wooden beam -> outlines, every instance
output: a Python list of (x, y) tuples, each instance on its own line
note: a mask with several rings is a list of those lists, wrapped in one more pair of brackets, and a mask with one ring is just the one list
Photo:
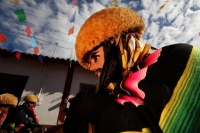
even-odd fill
[(68, 100), (69, 95), (71, 87), (72, 81), (74, 70), (74, 65), (71, 65), (71, 67), (68, 67), (68, 71), (65, 83), (65, 86), (63, 92), (62, 101), (61, 101), (59, 113), (57, 121), (57, 125), (64, 123), (64, 122), (65, 118), (64, 120), (66, 114), (62, 111), (67, 107), (67, 102), (64, 101)]

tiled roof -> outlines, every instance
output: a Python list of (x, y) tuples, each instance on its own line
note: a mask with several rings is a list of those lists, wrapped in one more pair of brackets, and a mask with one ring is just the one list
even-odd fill
[[(70, 62), (67, 58), (67, 60), (59, 58), (50, 57), (46, 56), (43, 56), (43, 63), (53, 62), (58, 63), (69, 65), (70, 65)], [(11, 52), (6, 49), (4, 49), (0, 48), (0, 56), (6, 59), (6, 58), (11, 57), (15, 57), (15, 55), (17, 51)], [(34, 60), (38, 60), (39, 61), (38, 57), (40, 56), (33, 54), (21, 53), (20, 51), (21, 55), (21, 58), (26, 59)], [(76, 61), (72, 60), (71, 66), (72, 65), (79, 66), (80, 64)]]

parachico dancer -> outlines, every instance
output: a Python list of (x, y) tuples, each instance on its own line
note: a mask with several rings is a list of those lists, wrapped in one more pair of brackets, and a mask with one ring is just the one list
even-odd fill
[(143, 34), (145, 26), (142, 18), (137, 13), (130, 9), (123, 7), (110, 7), (97, 12), (90, 16), (81, 27), (77, 37), (75, 46), (77, 59), (81, 66), (95, 73), (99, 78), (97, 89), (97, 93), (79, 93), (71, 102), (69, 109), (68, 119), (65, 126), (69, 133), (73, 133), (79, 131), (82, 124), (83, 119), (87, 125), (88, 132), (103, 133), (139, 133), (169, 133), (192, 132), (200, 132), (200, 106), (199, 102), (200, 98), (200, 91), (199, 87), (200, 81), (200, 49), (191, 45), (182, 43), (169, 45), (153, 51), (151, 45), (140, 41)]
[[(12, 132), (14, 131), (15, 123), (15, 114), (13, 111), (12, 113), (14, 113), (14, 114), (9, 114), (10, 109), (11, 109), (15, 108), (18, 102), (18, 98), (12, 94), (8, 93), (5, 93), (0, 95), (0, 133), (3, 132), (7, 133)], [(11, 117), (6, 117), (9, 116)]]
[(46, 132), (46, 128), (44, 128), (39, 124), (39, 120), (36, 115), (35, 108), (36, 104), (38, 101), (38, 100), (37, 96), (33, 94), (31, 94), (27, 95), (24, 99), (24, 101), (23, 105), (18, 106), (16, 120), (15, 125), (16, 123), (15, 129), (15, 133), (30, 133), (34, 132), (35, 127), (40, 128), (40, 133), (42, 133)]

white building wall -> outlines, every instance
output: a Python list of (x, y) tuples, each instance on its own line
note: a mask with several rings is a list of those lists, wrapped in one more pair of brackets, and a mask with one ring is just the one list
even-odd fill
[[(80, 83), (91, 84), (95, 85), (98, 81), (98, 79), (93, 72), (91, 72), (88, 70), (87, 70), (80, 66), (76, 66), (74, 69), (74, 75), (73, 75), (71, 87), (69, 97), (68, 99), (70, 99), (70, 98), (75, 96), (80, 90)], [(70, 103), (68, 101), (67, 106), (68, 109), (70, 104)]]
[[(41, 105), (36, 106), (37, 117), (38, 117), (40, 121), (39, 123), (42, 124), (56, 125), (59, 109), (63, 91), (67, 74), (68, 68), (66, 65), (52, 63), (44, 65), (43, 66), (41, 62), (34, 60), (29, 60), (23, 59), (19, 60), (16, 58), (10, 58), (4, 59), (0, 56), (0, 72), (10, 74), (26, 76), (29, 76), (27, 83), (23, 92), (20, 100), (20, 104), (24, 103), (23, 102), (24, 97), (28, 94), (33, 93), (37, 95), (41, 94), (40, 95), (40, 100), (42, 100), (40, 104)], [(42, 86), (43, 90), (41, 91)]]
[(75, 67), (74, 71), (74, 75), (73, 76), (71, 88), (70, 93), (70, 95), (74, 95), (80, 91), (80, 83), (93, 84), (95, 85), (96, 84), (98, 80), (97, 76), (95, 76), (93, 72), (91, 72), (88, 70), (87, 70), (80, 66), (76, 66), (78, 67)]
[[(66, 77), (67, 76), (68, 66), (67, 66), (63, 64), (53, 63), (49, 63), (45, 65), (42, 65), (42, 63), (38, 61), (34, 60), (28, 60), (24, 59), (18, 60), (18, 59), (14, 57), (10, 57), (6, 59), (5, 59), (0, 56), (0, 72), (10, 74), (26, 76), (29, 76), (27, 83), (23, 92), (20, 100), (20, 104), (24, 103), (23, 102), (23, 98), (28, 94), (33, 93), (39, 96), (40, 97), (40, 101), (38, 106), (36, 106), (37, 117), (40, 119), (39, 123), (42, 124), (52, 125), (56, 125), (59, 111), (60, 103), (62, 98), (62, 94), (64, 89)], [(79, 92), (80, 87), (80, 83), (96, 84), (97, 82), (97, 77), (91, 72), (87, 70), (86, 70), (80, 66), (76, 66), (74, 69), (74, 73), (72, 81), (72, 83), (70, 91), (70, 96), (72, 96), (77, 95), (75, 94)]]

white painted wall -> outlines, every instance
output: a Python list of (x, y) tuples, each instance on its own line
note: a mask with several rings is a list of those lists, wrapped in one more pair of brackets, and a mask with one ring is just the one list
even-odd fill
[[(91, 72), (88, 70), (87, 70), (80, 66), (78, 66), (74, 68), (74, 74), (73, 76), (71, 88), (69, 98), (70, 98), (76, 95), (80, 90), (80, 83), (93, 84), (95, 85), (96, 84), (98, 80), (97, 76), (95, 76), (93, 72)], [(68, 101), (67, 107), (69, 107), (70, 103)]]
[[(97, 78), (94, 74), (95, 73), (93, 73), (88, 70), (87, 70), (80, 66), (76, 66), (78, 67), (75, 67), (74, 71), (74, 75), (73, 76), (71, 89), (70, 94), (73, 95), (79, 92), (80, 90), (80, 83), (93, 84), (95, 85), (96, 84), (98, 79)], [(78, 80), (78, 84), (77, 82)]]
[[(43, 85), (42, 95), (41, 93), (39, 97), (43, 99), (40, 105), (36, 107), (37, 116), (40, 120), (39, 124), (44, 124), (55, 125), (57, 121), (58, 114), (63, 91), (68, 68), (66, 65), (60, 64), (51, 63), (51, 64), (42, 65), (41, 62), (34, 60), (27, 60), (23, 59), (19, 60), (16, 58), (10, 58), (4, 59), (0, 56), (0, 72), (5, 73), (19, 75), (25, 76), (29, 76), (29, 78), (25, 87), (24, 91), (20, 100), (21, 105), (24, 98), (27, 94), (33, 93), (36, 95), (38, 95)], [(44, 82), (44, 81), (46, 77), (46, 82)]]
[[(50, 63), (43, 66), (40, 61), (34, 60), (28, 60), (24, 59), (18, 60), (17, 58), (13, 57), (9, 57), (5, 59), (0, 56), (0, 72), (10, 74), (20, 75), (25, 76), (29, 76), (29, 78), (25, 87), (24, 91), (20, 100), (20, 104), (24, 103), (23, 102), (23, 98), (28, 94), (33, 93), (40, 96), (40, 101), (38, 106), (36, 106), (36, 110), (37, 116), (40, 119), (39, 123), (42, 124), (52, 125), (56, 125), (61, 100), (62, 96), (62, 93), (64, 89), (66, 77), (67, 76), (68, 66), (64, 65), (65, 64)], [(71, 87), (70, 96), (75, 95), (79, 92), (80, 87), (80, 83), (96, 84), (97, 82), (97, 77), (91, 72), (87, 70), (86, 70), (80, 66), (78, 66), (74, 68), (74, 73)], [(42, 92), (41, 90), (42, 87)]]

